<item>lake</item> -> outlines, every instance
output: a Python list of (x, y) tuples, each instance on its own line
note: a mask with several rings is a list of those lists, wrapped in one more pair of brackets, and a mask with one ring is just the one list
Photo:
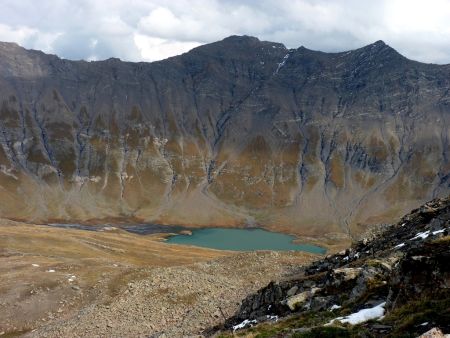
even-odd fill
[[(220, 250), (241, 251), (267, 250), (282, 251), (302, 251), (317, 254), (324, 254), (326, 249), (310, 244), (298, 244), (294, 243), (295, 237), (290, 235), (269, 231), (259, 228), (248, 228), (244, 229), (228, 228), (202, 228), (196, 229), (180, 226), (171, 226), (156, 224), (126, 224), (116, 225), (106, 224), (92, 225), (70, 224), (48, 224), (49, 226), (72, 229), (95, 231), (106, 231), (116, 228), (140, 235), (148, 235), (161, 233), (170, 234), (177, 234), (169, 236), (165, 243), (189, 245), (216, 249)], [(191, 231), (192, 235), (183, 234), (182, 231)]]
[(295, 237), (290, 235), (268, 231), (263, 229), (244, 229), (222, 228), (204, 228), (200, 229), (192, 230), (192, 235), (180, 234), (171, 236), (167, 239), (166, 243), (189, 245), (217, 249), (221, 250), (242, 251), (267, 250), (282, 251), (287, 251), (291, 250), (298, 251), (303, 251), (316, 254), (324, 254), (327, 250), (316, 245), (304, 244), (298, 244), (294, 243)]

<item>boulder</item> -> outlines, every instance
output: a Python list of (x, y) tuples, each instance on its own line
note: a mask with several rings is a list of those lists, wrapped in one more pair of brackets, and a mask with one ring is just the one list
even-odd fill
[(294, 311), (309, 300), (317, 291), (322, 290), (319, 288), (312, 288), (312, 289), (290, 297), (286, 300), (286, 304), (292, 312), (293, 311)]

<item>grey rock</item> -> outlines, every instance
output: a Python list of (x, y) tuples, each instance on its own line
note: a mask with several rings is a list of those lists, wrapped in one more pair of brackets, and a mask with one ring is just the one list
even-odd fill
[(298, 289), (298, 285), (297, 287), (296, 285), (294, 286), (288, 290), (286, 294), (288, 295), (286, 296), (291, 296), (295, 295)]
[[(246, 223), (259, 210), (269, 211), (257, 221), (264, 226), (275, 219), (304, 233), (316, 234), (318, 230), (310, 227), (311, 223), (341, 225), (343, 235), (357, 230), (357, 225), (379, 214), (397, 216), (431, 196), (447, 194), (450, 190), (450, 176), (447, 171), (450, 155), (447, 137), (450, 120), (450, 67), (410, 61), (381, 41), (346, 53), (324, 53), (301, 48), (288, 50), (283, 45), (254, 38), (233, 36), (218, 42), (202, 46), (180, 56), (152, 63), (133, 63), (112, 59), (96, 62), (70, 61), (7, 43), (0, 43), (0, 186), (3, 192), (0, 218), (81, 221), (94, 218), (113, 217), (152, 219), (159, 215), (153, 211), (164, 209), (173, 223), (182, 223), (188, 217), (191, 223), (203, 224), (213, 218), (220, 222)], [(70, 203), (59, 203), (66, 196), (71, 196)], [(434, 213), (430, 210), (422, 210), (424, 216)], [(321, 208), (310, 208), (312, 202)]]

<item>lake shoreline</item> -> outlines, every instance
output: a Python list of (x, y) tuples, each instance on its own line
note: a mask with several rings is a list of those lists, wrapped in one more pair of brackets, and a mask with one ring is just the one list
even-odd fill
[[(188, 245), (216, 250), (237, 251), (261, 251), (265, 250), (274, 251), (298, 251), (309, 252), (315, 254), (324, 254), (329, 250), (325, 247), (304, 241), (298, 236), (275, 231), (261, 227), (236, 227), (232, 228), (224, 227), (192, 227), (176, 225), (165, 225), (148, 223), (146, 224), (123, 224), (115, 225), (109, 224), (91, 225), (87, 225), (72, 223), (52, 223), (45, 226), (68, 229), (92, 231), (96, 231), (100, 232), (121, 230), (138, 235), (161, 235), (162, 241), (168, 244), (173, 244)], [(203, 231), (219, 231), (223, 236), (228, 232), (232, 232), (236, 237), (248, 232), (256, 231), (253, 235), (259, 235), (263, 234), (265, 241), (269, 241), (269, 237), (274, 236), (280, 241), (285, 239), (285, 243), (279, 242), (277, 246), (269, 245), (262, 243), (260, 247), (255, 244), (246, 249), (245, 242), (241, 243), (243, 246), (233, 249), (233, 243), (235, 239), (229, 241), (230, 243), (229, 247), (221, 246), (217, 247), (214, 243), (208, 245), (204, 243), (195, 244), (195, 235)], [(190, 237), (190, 243), (176, 243), (179, 241), (173, 239), (180, 236)]]
[(165, 242), (171, 244), (188, 245), (218, 250), (237, 251), (261, 251), (265, 250), (272, 251), (300, 251), (323, 255), (327, 253), (327, 249), (319, 246), (308, 243), (299, 243), (299, 239), (296, 236), (273, 231), (262, 228), (225, 228), (209, 227), (192, 230), (191, 235), (183, 234), (179, 234), (169, 235)]

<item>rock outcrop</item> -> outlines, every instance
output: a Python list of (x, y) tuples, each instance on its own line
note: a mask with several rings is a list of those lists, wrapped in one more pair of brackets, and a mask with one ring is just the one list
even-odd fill
[[(341, 325), (345, 323), (357, 324), (366, 322), (374, 312), (376, 320), (384, 315), (381, 321), (368, 321), (362, 328), (350, 329), (354, 333), (361, 329), (366, 333), (352, 336), (370, 337), (403, 336), (417, 336), (434, 327), (438, 327), (445, 332), (450, 332), (450, 264), (450, 197), (443, 199), (436, 199), (413, 211), (372, 239), (363, 239), (344, 252), (327, 257), (310, 265), (291, 278), (280, 282), (274, 282), (244, 300), (238, 313), (225, 323), (225, 328), (232, 328), (245, 321), (249, 323), (266, 322), (272, 319), (293, 318), (297, 317), (301, 326), (287, 329), (278, 327), (278, 337), (290, 337), (293, 332), (308, 332), (321, 326), (326, 330), (331, 330), (330, 326)], [(300, 322), (302, 318), (315, 318), (315, 322), (311, 323)], [(317, 331), (317, 335), (309, 335), (306, 337), (322, 337)]]
[(307, 235), (323, 235), (327, 233), (357, 234), (365, 230), (360, 224), (384, 223), (433, 197), (445, 195), (450, 189), (449, 139), (450, 135), (450, 66), (425, 64), (409, 60), (381, 41), (353, 51), (327, 54), (303, 48), (289, 49), (278, 43), (260, 41), (256, 38), (232, 36), (221, 41), (199, 47), (183, 55), (152, 63), (133, 63), (112, 59), (96, 62), (70, 61), (7, 43), (0, 43), (0, 217), (41, 221), (85, 221), (95, 218), (123, 218), (196, 225), (257, 223)]

